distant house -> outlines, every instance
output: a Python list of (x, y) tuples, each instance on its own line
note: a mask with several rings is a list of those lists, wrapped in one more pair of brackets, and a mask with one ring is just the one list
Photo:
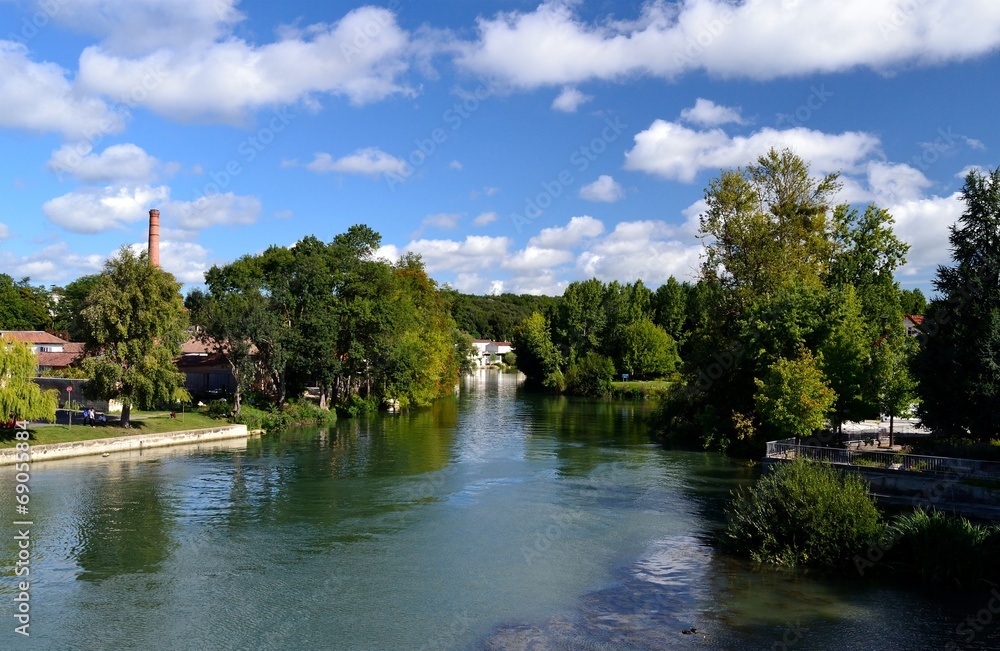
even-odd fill
[(915, 337), (921, 335), (924, 318), (924, 315), (914, 315), (906, 314), (904, 317), (904, 325), (907, 335)]
[(181, 355), (175, 360), (179, 371), (185, 373), (185, 389), (194, 396), (202, 396), (235, 392), (236, 384), (229, 361), (224, 354), (214, 352), (213, 347), (191, 336), (182, 346)]
[(513, 345), (509, 342), (496, 342), (486, 339), (477, 339), (472, 342), (474, 347), (473, 358), (478, 367), (486, 367), (493, 363), (500, 363), (504, 354), (513, 350)]
[(52, 334), (41, 331), (0, 331), (0, 336), (10, 341), (28, 344), (36, 355), (36, 374), (48, 371), (65, 369), (71, 366), (82, 356), (84, 348), (83, 343), (68, 342)]

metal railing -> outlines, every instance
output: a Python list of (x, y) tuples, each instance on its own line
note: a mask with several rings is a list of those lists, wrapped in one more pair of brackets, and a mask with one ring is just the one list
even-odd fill
[(856, 450), (796, 444), (795, 438), (767, 442), (767, 457), (778, 459), (804, 458), (810, 460), (842, 465), (922, 472), (934, 472), (1000, 478), (1000, 462), (957, 458), (902, 454), (890, 451)]

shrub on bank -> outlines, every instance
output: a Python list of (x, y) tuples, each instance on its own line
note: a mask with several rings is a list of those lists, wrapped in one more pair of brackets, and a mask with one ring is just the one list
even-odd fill
[(833, 569), (847, 567), (859, 550), (866, 549), (884, 530), (882, 519), (864, 479), (854, 473), (842, 473), (829, 466), (800, 460), (781, 465), (749, 487), (738, 489), (726, 514), (725, 541), (734, 551), (748, 555), (757, 561), (789, 566), (810, 565)]
[(1000, 526), (975, 524), (963, 517), (950, 516), (938, 511), (927, 512), (917, 508), (913, 513), (895, 516), (889, 526), (886, 537), (893, 543), (885, 555), (884, 569), (926, 585), (948, 585), (970, 587), (983, 581), (992, 585), (1000, 581)]

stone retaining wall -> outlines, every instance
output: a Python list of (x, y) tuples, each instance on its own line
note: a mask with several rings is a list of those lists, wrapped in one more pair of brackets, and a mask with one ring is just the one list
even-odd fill
[[(30, 451), (32, 464), (49, 460), (126, 451), (227, 439), (248, 437), (247, 426), (240, 424), (235, 424), (210, 428), (128, 436), (40, 445), (31, 444)], [(7, 465), (15, 463), (16, 447), (0, 449), (0, 465)]]

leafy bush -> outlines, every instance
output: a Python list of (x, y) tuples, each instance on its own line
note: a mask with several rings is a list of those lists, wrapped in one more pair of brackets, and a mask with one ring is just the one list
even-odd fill
[(565, 375), (566, 386), (569, 393), (584, 396), (603, 396), (610, 392), (615, 372), (614, 364), (609, 358), (590, 352), (578, 361), (570, 365)]
[(927, 584), (970, 586), (980, 581), (986, 581), (992, 584), (1000, 580), (1000, 527), (975, 524), (965, 518), (950, 516), (938, 511), (927, 512), (917, 508), (913, 513), (896, 516), (888, 527), (888, 539), (894, 542), (885, 557), (885, 565), (887, 569)]
[(852, 473), (843, 474), (829, 466), (800, 459), (790, 463), (781, 465), (750, 487), (737, 490), (727, 513), (726, 541), (735, 551), (747, 554), (757, 561), (785, 565), (811, 565), (828, 568), (847, 567), (854, 556), (864, 549), (884, 531), (881, 516), (868, 492), (868, 484), (862, 477)]
[(378, 408), (378, 403), (373, 399), (365, 399), (356, 394), (351, 394), (348, 404), (337, 406), (336, 415), (353, 418), (368, 413), (376, 412)]
[(224, 399), (217, 399), (210, 401), (207, 405), (207, 412), (209, 416), (216, 418), (228, 418), (232, 412), (229, 403)]

